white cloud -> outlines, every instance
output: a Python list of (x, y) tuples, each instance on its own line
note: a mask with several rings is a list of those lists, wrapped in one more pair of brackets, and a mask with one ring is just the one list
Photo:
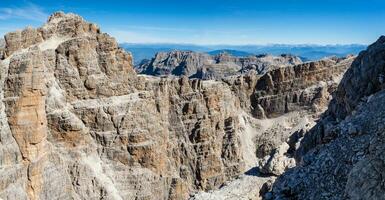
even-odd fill
[(42, 8), (34, 4), (29, 3), (25, 6), (21, 7), (16, 7), (0, 8), (0, 20), (15, 19), (22, 19), (43, 22), (48, 18), (48, 14), (45, 13)]

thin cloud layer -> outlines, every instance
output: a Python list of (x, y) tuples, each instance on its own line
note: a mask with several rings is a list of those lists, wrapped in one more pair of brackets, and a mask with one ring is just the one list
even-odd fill
[(23, 7), (16, 7), (0, 8), (0, 20), (19, 19), (35, 21), (42, 22), (46, 21), (48, 14), (44, 12), (42, 8), (34, 4), (28, 4), (27, 6)]

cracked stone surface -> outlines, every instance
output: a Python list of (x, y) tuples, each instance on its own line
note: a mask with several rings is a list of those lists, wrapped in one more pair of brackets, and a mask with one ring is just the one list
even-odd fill
[(266, 199), (384, 199), (384, 182), (383, 175), (385, 167), (384, 162), (384, 140), (385, 102), (384, 84), (382, 78), (384, 73), (385, 37), (383, 36), (359, 55), (345, 74), (340, 83), (333, 99), (320, 121), (306, 133), (296, 153), (297, 166), (287, 171), (277, 179), (271, 191), (266, 194)]
[[(37, 29), (31, 28), (6, 34), (4, 42), (0, 49), (0, 199), (147, 199), (187, 199), (196, 192), (214, 191), (220, 188), (229, 188), (246, 183), (251, 197), (260, 198), (261, 190), (266, 191), (274, 177), (293, 167), (294, 156), (304, 132), (313, 126), (313, 122), (326, 107), (343, 73), (355, 58), (333, 59), (273, 68), (262, 75), (251, 69), (247, 74), (225, 77), (220, 80), (189, 79), (185, 76), (177, 77), (157, 77), (137, 74), (133, 68), (131, 55), (120, 48), (114, 38), (100, 31), (97, 25), (87, 22), (78, 15), (58, 12), (50, 16), (46, 24)], [(253, 168), (260, 168), (260, 175), (248, 176), (246, 172)], [(350, 128), (352, 133), (360, 133), (360, 127)], [(255, 189), (251, 189), (250, 182), (260, 184)], [(382, 163), (373, 162), (373, 170)], [(350, 181), (352, 187), (358, 183)]]

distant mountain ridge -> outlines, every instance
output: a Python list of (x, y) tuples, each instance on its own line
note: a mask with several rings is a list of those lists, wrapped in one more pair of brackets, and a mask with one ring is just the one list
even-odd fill
[[(246, 73), (250, 71), (254, 71), (258, 74), (263, 74), (267, 71), (272, 69), (300, 64), (302, 63), (302, 60), (298, 57), (287, 54), (283, 54), (279, 56), (274, 56), (266, 54), (256, 56), (247, 55), (249, 56), (235, 56), (231, 55), (226, 51), (219, 50), (212, 55), (205, 53), (190, 51), (178, 51), (174, 50), (169, 52), (159, 52), (150, 60), (145, 59), (139, 64), (135, 66), (135, 69), (138, 73), (143, 74), (157, 76), (186, 76), (191, 78), (208, 79), (220, 79), (224, 77), (242, 74)], [(232, 52), (235, 53), (242, 54), (242, 52)]]
[(186, 199), (195, 200), (218, 199), (384, 199), (385, 139), (385, 35), (357, 56), (335, 57), (304, 63), (296, 56), (285, 54), (278, 56), (266, 54), (238, 58), (223, 52), (213, 56), (201, 52), (185, 51), (159, 52), (143, 69), (149, 73), (139, 74), (134, 71), (131, 54), (120, 48), (114, 38), (102, 32), (98, 25), (85, 21), (81, 16), (70, 13), (56, 12), (39, 28), (28, 28), (5, 34), (5, 45), (0, 45), (0, 65), (2, 69), (0, 79), (0, 199), (82, 199), (173, 200)]
[(223, 51), (225, 51), (234, 56), (242, 56), (262, 54), (269, 54), (278, 56), (282, 54), (291, 54), (300, 57), (304, 61), (318, 60), (327, 57), (334, 56), (341, 57), (350, 54), (357, 54), (368, 46), (360, 44), (336, 45), (315, 45), (311, 44), (307, 45), (288, 45), (282, 44), (260, 45), (204, 45), (182, 44), (151, 44), (129, 43), (123, 43), (119, 45), (128, 51), (132, 52), (135, 64), (139, 63), (144, 59), (150, 59), (158, 52), (167, 52), (175, 50), (202, 52), (207, 53), (211, 55), (215, 55)]
[(210, 55), (212, 55), (227, 54), (238, 57), (243, 57), (252, 56), (253, 54), (248, 52), (235, 50), (229, 49), (219, 49), (221, 50), (217, 50), (206, 52)]

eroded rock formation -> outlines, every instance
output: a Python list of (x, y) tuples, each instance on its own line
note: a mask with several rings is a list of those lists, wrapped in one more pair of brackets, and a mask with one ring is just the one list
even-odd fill
[(7, 34), (5, 38), (5, 46), (0, 48), (2, 54), (0, 84), (1, 91), (0, 118), (0, 198), (8, 199), (185, 199), (194, 192), (215, 189), (253, 167), (258, 166), (264, 173), (277, 175), (293, 166), (295, 149), (303, 134), (303, 127), (310, 124), (303, 117), (313, 118), (326, 105), (339, 77), (350, 64), (352, 58), (341, 60), (327, 60), (273, 69), (261, 76), (253, 70), (244, 75), (225, 77), (222, 81), (191, 79), (186, 77), (166, 78), (137, 75), (133, 68), (131, 55), (120, 49), (113, 38), (101, 32), (96, 25), (85, 21), (77, 15), (59, 12), (52, 15), (43, 27), (36, 29), (31, 28)]
[(269, 55), (263, 55), (244, 57), (235, 57), (225, 53), (213, 56), (203, 53), (188, 51), (173, 51), (169, 52), (158, 52), (153, 59), (141, 63), (136, 67), (136, 71), (143, 74), (158, 76), (185, 76), (193, 78), (206, 79), (220, 79), (229, 76), (243, 74), (251, 70), (257, 71), (259, 74), (263, 74), (269, 70), (281, 67), (291, 66), (302, 63), (301, 59), (299, 57), (288, 55), (275, 56)]
[(384, 199), (383, 175), (384, 171), (384, 132), (385, 110), (384, 103), (385, 99), (383, 75), (384, 73), (385, 37), (381, 36), (379, 40), (370, 46), (358, 56), (344, 76), (327, 111), (319, 122), (307, 133), (302, 141), (296, 156), (299, 165), (288, 171), (277, 180), (271, 192), (264, 195), (268, 199)]

